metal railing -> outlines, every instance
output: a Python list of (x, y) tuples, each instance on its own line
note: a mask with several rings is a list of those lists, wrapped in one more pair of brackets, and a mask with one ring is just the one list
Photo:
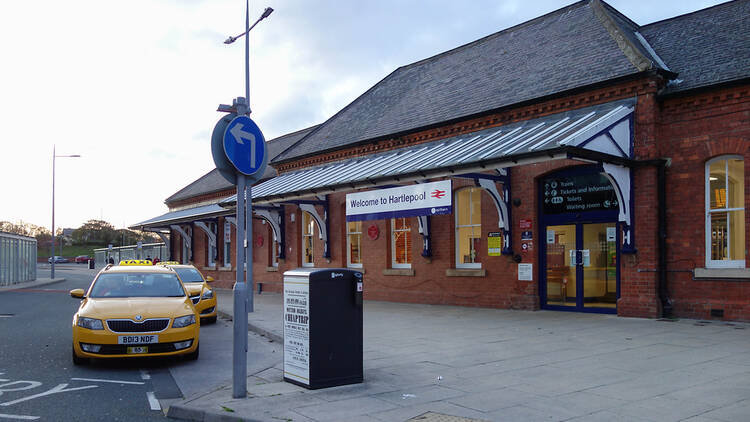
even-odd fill
[(101, 268), (106, 265), (111, 256), (114, 262), (118, 264), (121, 260), (134, 259), (158, 258), (162, 261), (168, 260), (169, 254), (167, 247), (164, 243), (151, 243), (149, 244), (143, 244), (140, 249), (135, 245), (130, 245), (118, 247), (94, 249), (94, 255), (96, 268)]
[(16, 284), (22, 282), (35, 280), (37, 276), (37, 241), (35, 238), (8, 233), (0, 232), (0, 286), (6, 286)]

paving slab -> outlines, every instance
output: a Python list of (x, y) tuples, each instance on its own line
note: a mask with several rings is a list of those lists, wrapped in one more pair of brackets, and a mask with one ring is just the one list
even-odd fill
[[(750, 324), (713, 321), (632, 319), (606, 315), (545, 311), (534, 312), (364, 301), (364, 383), (311, 391), (282, 381), (283, 353), (277, 353), (276, 364), (248, 376), (248, 398), (232, 399), (230, 379), (224, 387), (178, 401), (168, 413), (170, 417), (189, 420), (308, 421), (431, 421), (425, 417), (464, 418), (491, 421), (653, 421), (688, 420), (695, 422), (746, 421), (750, 410)], [(282, 294), (264, 293), (254, 297), (256, 311), (247, 315), (250, 329), (283, 344), (282, 319)], [(220, 313), (231, 315), (232, 291), (219, 291)]]

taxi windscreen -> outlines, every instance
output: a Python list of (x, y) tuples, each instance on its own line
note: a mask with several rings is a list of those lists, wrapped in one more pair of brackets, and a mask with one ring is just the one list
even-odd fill
[(88, 297), (97, 298), (140, 297), (177, 297), (186, 296), (181, 283), (175, 274), (124, 273), (113, 273), (111, 274), (101, 274), (94, 285)]
[(200, 282), (204, 282), (199, 272), (194, 268), (180, 268), (172, 267), (178, 274), (183, 283)]

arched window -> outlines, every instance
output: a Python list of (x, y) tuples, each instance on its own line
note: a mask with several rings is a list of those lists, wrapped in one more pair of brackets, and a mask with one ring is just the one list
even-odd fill
[(724, 156), (709, 161), (706, 165), (705, 187), (706, 191), (706, 267), (745, 268), (745, 213), (744, 160), (738, 156)]
[(361, 248), (362, 244), (362, 221), (347, 222), (347, 266), (354, 268), (362, 268), (362, 252)]
[(411, 268), (411, 233), (410, 218), (395, 218), (391, 220), (391, 249), (392, 255), (391, 268)]
[(455, 238), (456, 244), (456, 268), (481, 268), (481, 263), (479, 257), (478, 248), (481, 237), (481, 189), (476, 187), (472, 187), (459, 190), (456, 194), (455, 202), (456, 206), (455, 211), (455, 224), (456, 234)]
[(313, 243), (315, 228), (315, 223), (313, 218), (309, 213), (302, 211), (302, 267), (314, 267), (314, 261), (313, 254), (314, 248), (314, 241)]

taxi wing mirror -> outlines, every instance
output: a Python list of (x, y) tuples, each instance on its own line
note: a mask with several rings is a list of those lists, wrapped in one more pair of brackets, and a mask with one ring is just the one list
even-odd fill
[(210, 282), (209, 283), (214, 281), (214, 278), (210, 276), (206, 276), (206, 282)]
[(70, 295), (72, 298), (83, 299), (85, 295), (85, 293), (83, 289), (72, 289), (74, 290), (70, 290)]

